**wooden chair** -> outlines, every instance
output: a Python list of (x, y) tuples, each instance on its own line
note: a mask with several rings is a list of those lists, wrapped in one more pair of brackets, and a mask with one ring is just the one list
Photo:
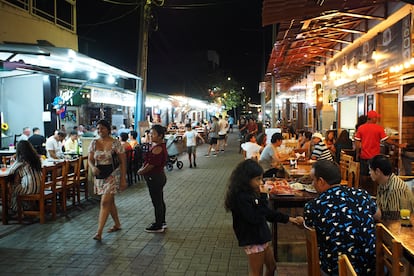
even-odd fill
[(320, 270), (320, 266), (319, 251), (317, 241), (317, 237), (315, 229), (311, 228), (305, 226), (305, 233), (306, 241), (307, 255), (308, 271), (308, 275), (316, 276), (320, 276), (321, 275)]
[(77, 199), (79, 203), (80, 201), (80, 195), (82, 191), (84, 194), (85, 199), (88, 200), (89, 191), (88, 188), (88, 183), (89, 185), (88, 178), (89, 167), (88, 160), (88, 156), (81, 156), (78, 160), (79, 164), (78, 167), (77, 176), (77, 180), (78, 182), (76, 186), (77, 188), (76, 194), (77, 192)]
[(63, 161), (65, 162), (60, 162), (55, 165), (56, 169), (56, 193), (58, 200), (60, 204), (60, 209), (62, 213), (66, 215), (67, 206), (67, 190), (66, 186), (67, 178), (67, 164), (66, 166), (67, 161)]
[(351, 161), (349, 162), (348, 173), (348, 187), (352, 187), (357, 188), (359, 187), (360, 177), (360, 163), (358, 162)]
[(341, 255), (340, 255), (338, 260), (339, 276), (357, 276), (357, 274), (354, 269), (352, 265), (347, 256), (348, 255), (343, 254)]
[(125, 152), (126, 158), (126, 166), (127, 180), (128, 186), (131, 186), (133, 183), (133, 155), (134, 151), (132, 150), (128, 150)]
[(401, 242), (395, 239), (395, 238), (381, 222), (376, 225), (376, 275), (380, 276), (384, 275), (384, 268), (387, 268), (389, 275), (395, 276), (399, 276), (404, 270), (404, 266), (400, 261), (402, 254), (402, 247)]
[(21, 134), (15, 134), (14, 137), (14, 144), (12, 145), (16, 146), (18, 141), (19, 141), (21, 136), (23, 135)]
[(341, 152), (340, 157), (340, 163), (341, 179), (342, 179), (341, 184), (348, 185), (348, 179), (349, 165), (352, 160), (353, 162), (353, 160), (352, 156), (347, 155)]
[[(76, 203), (78, 187), (79, 183), (78, 178), (78, 167), (80, 163), (79, 162), (78, 158), (74, 159), (65, 161), (65, 166), (66, 166), (65, 170), (66, 176), (66, 186), (65, 184), (66, 191), (66, 195), (70, 195), (72, 199), (72, 205), (74, 206)], [(78, 200), (78, 204), (80, 202), (79, 198)]]
[[(20, 222), (21, 224), (23, 216), (35, 216), (39, 217), (41, 224), (45, 223), (45, 218), (46, 208), (49, 204), (52, 215), (52, 219), (55, 220), (56, 218), (56, 172), (57, 168), (54, 166), (42, 167), (42, 179), (39, 194), (22, 194), (17, 197), (18, 217), (19, 224)], [(32, 203), (31, 208), (25, 210), (23, 207), (23, 202), (28, 202)]]

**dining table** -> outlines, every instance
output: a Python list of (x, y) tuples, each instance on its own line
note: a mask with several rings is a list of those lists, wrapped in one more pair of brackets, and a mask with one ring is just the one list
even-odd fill
[[(312, 200), (317, 197), (317, 193), (312, 191), (313, 192), (309, 192), (304, 190), (302, 191), (296, 191), (291, 195), (285, 195), (269, 194), (269, 199), (271, 208), (275, 210), (279, 208), (303, 208), (308, 201)], [(274, 251), (274, 257), (277, 262), (278, 260), (278, 254), (277, 250), (278, 240), (278, 223), (272, 223), (272, 239)]]
[(314, 160), (308, 160), (300, 161), (296, 160), (296, 165), (292, 165), (289, 159), (288, 161), (283, 162), (283, 167), (286, 173), (288, 178), (296, 178), (305, 176), (309, 176), (312, 168), (313, 163), (317, 162)]
[[(10, 166), (6, 166), (8, 167), (2, 167), (0, 171), (0, 185), (1, 189), (2, 209), (2, 224), (7, 225), (8, 223), (9, 198), (9, 183), (11, 174), (10, 173)], [(42, 167), (47, 166), (53, 166), (58, 163), (66, 160), (62, 159), (44, 159), (46, 160), (42, 160)]]
[[(385, 219), (380, 222), (392, 233), (394, 237), (402, 243), (403, 247), (403, 255), (405, 259), (409, 262), (411, 266), (414, 266), (414, 226), (413, 228), (414, 222), (414, 216), (411, 214), (410, 221), (412, 226), (402, 226), (400, 219)], [(399, 213), (398, 215), (397, 217), (399, 217)]]

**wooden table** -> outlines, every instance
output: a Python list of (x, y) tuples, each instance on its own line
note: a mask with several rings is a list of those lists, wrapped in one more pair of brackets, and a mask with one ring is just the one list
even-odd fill
[[(271, 208), (275, 209), (282, 208), (303, 208), (307, 202), (317, 197), (317, 193), (312, 193), (304, 191), (299, 191), (291, 196), (270, 194), (269, 200), (271, 204)], [(278, 259), (277, 248), (278, 240), (277, 227), (277, 223), (272, 223), (272, 238), (274, 250), (274, 257), (277, 262)]]
[(284, 168), (289, 177), (296, 177), (309, 176), (312, 168), (312, 164), (310, 163), (303, 163), (299, 162), (297, 165), (297, 169), (289, 165), (291, 164), (287, 164), (283, 165)]
[(6, 170), (5, 171), (1, 170), (0, 173), (0, 180), (1, 190), (2, 196), (1, 194), (2, 200), (2, 222), (4, 225), (8, 224), (8, 208), (9, 210), (8, 201), (8, 184), (10, 172), (10, 168), (6, 168)]
[(381, 222), (389, 229), (389, 230), (394, 236), (397, 239), (402, 242), (403, 248), (403, 253), (404, 257), (408, 260), (411, 265), (414, 265), (414, 217), (412, 214), (410, 219), (411, 221), (412, 227), (401, 226), (401, 224), (400, 220), (385, 220)]

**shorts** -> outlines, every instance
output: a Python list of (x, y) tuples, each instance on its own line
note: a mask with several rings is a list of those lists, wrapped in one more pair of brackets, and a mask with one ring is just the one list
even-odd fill
[(212, 145), (217, 144), (217, 138), (210, 138), (209, 144)]
[(223, 135), (219, 135), (219, 138), (217, 139), (221, 140), (225, 139), (226, 135), (227, 134)]
[(233, 124), (230, 124), (230, 129), (233, 129)]
[(269, 245), (268, 241), (267, 243), (263, 244), (255, 245), (249, 245), (244, 247), (244, 250), (247, 255), (263, 252), (265, 251), (265, 250)]
[(192, 154), (196, 153), (196, 146), (190, 146), (188, 147), (187, 148), (187, 153), (189, 154), (191, 154), (194, 153)]

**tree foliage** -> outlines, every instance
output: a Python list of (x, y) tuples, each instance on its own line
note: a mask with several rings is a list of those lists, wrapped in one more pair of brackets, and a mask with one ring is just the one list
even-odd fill
[(239, 106), (242, 104), (242, 101), (245, 97), (242, 90), (240, 85), (234, 79), (229, 77), (228, 75), (221, 71), (217, 71), (209, 76), (208, 86), (209, 86), (208, 90), (210, 98), (213, 102), (215, 102), (224, 106), (225, 110), (230, 110)]

